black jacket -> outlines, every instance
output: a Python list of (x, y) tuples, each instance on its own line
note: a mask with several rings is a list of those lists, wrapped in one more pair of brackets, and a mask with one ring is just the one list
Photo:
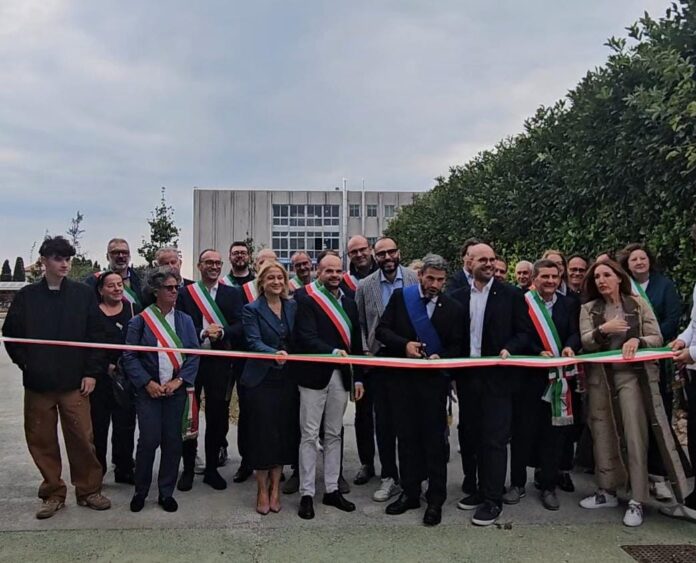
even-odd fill
[[(552, 318), (556, 327), (561, 343), (561, 350), (569, 346), (576, 353), (580, 351), (581, 345), (579, 329), (579, 323), (580, 303), (578, 299), (574, 297), (566, 296), (556, 293), (557, 300), (552, 309)], [(534, 356), (540, 354), (544, 349), (541, 340), (535, 328), (534, 335), (531, 341), (531, 352)]]
[[(141, 307), (143, 304), (143, 284), (137, 272), (130, 266), (128, 270), (129, 277), (128, 277), (130, 289), (135, 293)], [(90, 274), (84, 281), (84, 283), (91, 287), (95, 291), (97, 279), (100, 273), (99, 272), (95, 274)]]
[[(105, 337), (103, 324), (93, 289), (82, 283), (67, 279), (62, 281), (60, 290), (50, 291), (46, 282), (43, 278), (38, 282), (24, 287), (16, 295), (8, 312), (3, 328), (3, 335), (10, 337), (86, 342), (103, 342)], [(84, 376), (97, 378), (106, 368), (106, 355), (98, 350), (57, 346), (23, 345), (6, 343), (6, 347), (12, 360), (23, 371), (23, 385), (28, 389), (38, 392), (64, 392), (79, 389)]]
[[(534, 330), (523, 294), (518, 288), (494, 280), (487, 300), (484, 316), (481, 353), (481, 357), (498, 356), (504, 348), (513, 355), (525, 355), (532, 354), (532, 341)], [(480, 384), (489, 391), (497, 394), (517, 391), (520, 385), (519, 376), (524, 371), (518, 368), (505, 366), (475, 370), (480, 378)], [(470, 304), (471, 288), (467, 285), (453, 292), (450, 296), (462, 305), (463, 315), (461, 321), (463, 326), (462, 357), (470, 356)], [(471, 369), (457, 370), (459, 376), (473, 376)]]
[(462, 288), (466, 287), (470, 287), (469, 282), (464, 271), (460, 268), (458, 272), (451, 277), (447, 282), (446, 289), (446, 293), (451, 294), (455, 291)]
[[(293, 334), (297, 353), (332, 354), (334, 349), (345, 349), (345, 345), (337, 329), (327, 315), (321, 308), (306, 292), (305, 288), (301, 288), (293, 294), (298, 306)], [(345, 390), (350, 390), (350, 369), (348, 365), (318, 363), (303, 363), (295, 362), (294, 368), (297, 383), (301, 386), (312, 389), (322, 389), (327, 386), (335, 369), (340, 369)], [(347, 351), (352, 355), (362, 355), (362, 340), (357, 307), (353, 300), (344, 295), (342, 301), (343, 307), (348, 316), (352, 326), (351, 337), (351, 350)], [(362, 371), (360, 366), (353, 366), (354, 381), (362, 381)]]
[[(402, 289), (395, 289), (381, 318), (375, 334), (376, 338), (385, 346), (381, 355), (395, 357), (406, 357), (405, 349), (408, 342), (417, 341), (417, 335), (409, 316), (404, 301)], [(443, 358), (452, 358), (460, 356), (463, 337), (463, 327), (461, 320), (463, 312), (460, 304), (446, 295), (440, 295), (431, 319), (433, 325), (441, 341), (443, 349), (439, 356)]]

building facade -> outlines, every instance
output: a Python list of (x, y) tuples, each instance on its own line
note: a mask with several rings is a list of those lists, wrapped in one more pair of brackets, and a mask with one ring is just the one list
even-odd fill
[(314, 260), (323, 249), (333, 249), (344, 255), (347, 241), (352, 235), (363, 234), (372, 243), (378, 238), (401, 207), (410, 204), (419, 192), (330, 190), (304, 191), (212, 189), (194, 188), (194, 223), (193, 248), (195, 257), (205, 248), (218, 248), (225, 257), (232, 241), (251, 238), (256, 249), (264, 247), (273, 249), (284, 264), (289, 264), (290, 256), (297, 250), (306, 250)]

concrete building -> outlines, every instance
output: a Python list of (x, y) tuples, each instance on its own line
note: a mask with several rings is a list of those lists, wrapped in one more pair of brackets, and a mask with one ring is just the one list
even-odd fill
[(328, 190), (306, 191), (213, 189), (194, 188), (194, 214), (193, 247), (195, 257), (205, 248), (218, 248), (225, 258), (231, 241), (252, 238), (256, 249), (263, 247), (272, 248), (286, 265), (295, 250), (306, 250), (314, 258), (322, 249), (331, 248), (344, 255), (347, 239), (356, 234), (364, 234), (371, 243), (378, 238), (401, 207), (411, 203), (417, 192)]

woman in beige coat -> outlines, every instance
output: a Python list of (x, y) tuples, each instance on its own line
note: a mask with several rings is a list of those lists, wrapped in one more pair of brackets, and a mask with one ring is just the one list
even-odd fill
[[(679, 465), (674, 443), (664, 411), (658, 385), (660, 377), (656, 361), (617, 364), (586, 364), (589, 405), (588, 421), (594, 442), (595, 472), (599, 487), (595, 494), (582, 500), (580, 504), (584, 509), (616, 507), (619, 503), (615, 492), (620, 485), (629, 484), (631, 496), (623, 521), (626, 526), (639, 526), (643, 520), (643, 503), (649, 499), (649, 486), (647, 460), (649, 423), (653, 425), (660, 450), (677, 495), (681, 496), (680, 486), (684, 481), (683, 471)], [(587, 352), (621, 350), (624, 359), (632, 359), (639, 348), (660, 347), (663, 342), (658, 323), (648, 303), (632, 294), (630, 281), (625, 271), (613, 260), (594, 263), (588, 272), (585, 284), (586, 294), (589, 300), (581, 309), (580, 326), (583, 349)]]

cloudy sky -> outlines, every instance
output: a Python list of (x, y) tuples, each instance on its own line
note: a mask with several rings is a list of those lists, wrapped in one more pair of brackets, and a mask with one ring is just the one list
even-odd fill
[(159, 188), (164, 185), (182, 231), (181, 247), (190, 266), (193, 187), (332, 188), (344, 177), (356, 188), (364, 177), (367, 189), (428, 189), (434, 179), (505, 136), (520, 131), (523, 120), (540, 105), (553, 103), (575, 85), (586, 71), (604, 63), (609, 51), (602, 45), (610, 35), (619, 35), (646, 10), (655, 16), (663, 15), (667, 0), (558, 1), (418, 0), (232, 2), (228, 0), (171, 1), (3, 0), (0, 4), (0, 258), (29, 257), (30, 247), (46, 233), (62, 234), (77, 209), (85, 213), (83, 249), (101, 260), (107, 238), (125, 235), (134, 250), (147, 232), (146, 218), (159, 200)]

